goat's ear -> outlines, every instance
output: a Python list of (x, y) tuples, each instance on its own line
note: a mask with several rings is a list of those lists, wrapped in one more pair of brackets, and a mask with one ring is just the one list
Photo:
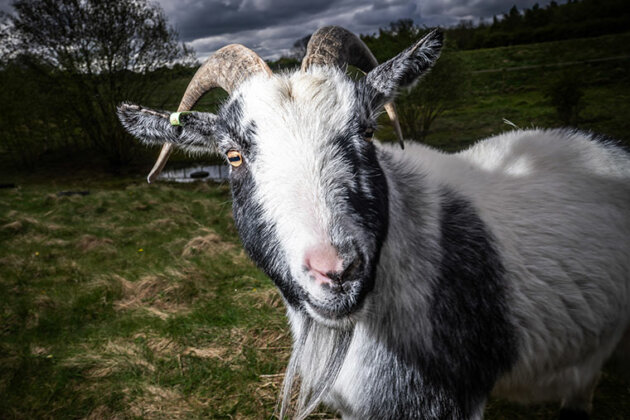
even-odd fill
[(215, 135), (217, 118), (215, 114), (195, 112), (174, 114), (163, 111), (158, 111), (127, 103), (124, 103), (118, 106), (117, 113), (122, 124), (128, 132), (144, 143), (150, 145), (161, 145), (168, 142), (187, 151), (211, 153), (215, 152)]
[(373, 89), (377, 95), (382, 95), (383, 102), (388, 102), (394, 98), (399, 88), (409, 87), (432, 67), (439, 57), (442, 48), (443, 40), (443, 34), (440, 30), (435, 29), (413, 45), (402, 52), (393, 58), (371, 70), (364, 79), (366, 85)]

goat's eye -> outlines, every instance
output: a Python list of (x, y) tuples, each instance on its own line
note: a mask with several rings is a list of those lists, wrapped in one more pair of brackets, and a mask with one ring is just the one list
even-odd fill
[(370, 141), (372, 140), (374, 133), (375, 132), (371, 129), (367, 129), (364, 133), (363, 136), (365, 140)]
[(227, 152), (227, 157), (230, 164), (234, 167), (239, 167), (243, 162), (243, 158), (240, 152), (236, 150), (231, 150)]

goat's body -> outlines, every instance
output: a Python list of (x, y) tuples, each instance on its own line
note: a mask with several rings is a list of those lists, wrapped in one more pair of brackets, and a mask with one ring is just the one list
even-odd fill
[[(562, 400), (565, 406), (587, 409), (590, 393), (604, 361), (612, 353), (628, 324), (630, 312), (630, 162), (626, 154), (614, 147), (598, 143), (579, 132), (534, 130), (512, 132), (481, 142), (464, 152), (449, 155), (412, 143), (403, 151), (385, 148), (380, 159), (390, 188), (390, 229), (381, 255), (375, 287), (353, 329), (345, 358), (327, 401), (349, 418), (481, 418), (486, 395), (493, 389), (496, 394), (520, 401)], [(304, 345), (301, 376), (316, 376), (313, 366), (324, 367), (343, 340), (341, 331), (316, 332), (326, 326), (312, 326)], [(289, 310), (295, 336), (303, 334), (304, 315)]]
[[(628, 328), (630, 287), (630, 157), (619, 149), (596, 141), (579, 132), (556, 130), (516, 131), (482, 141), (464, 152), (448, 155), (418, 144), (408, 144), (404, 151), (370, 142), (379, 110), (433, 65), (441, 50), (442, 36), (436, 30), (354, 83), (336, 66), (365, 47), (340, 28), (324, 28), (309, 42), (313, 62), (332, 65), (306, 65), (304, 71), (274, 75), (251, 53), (247, 61), (259, 70), (242, 82), (216, 114), (202, 113), (174, 114), (179, 126), (170, 125), (167, 114), (124, 103), (118, 112), (126, 129), (148, 144), (172, 143), (189, 150), (223, 153), (232, 165), (230, 176), (235, 223), (246, 251), (277, 285), (286, 301), (295, 345), (286, 375), (280, 417), (288, 412), (295, 373), (301, 376), (296, 418), (303, 419), (322, 401), (355, 419), (473, 419), (482, 417), (486, 399), (491, 392), (521, 401), (561, 400), (567, 410), (589, 411), (590, 394), (602, 365)], [(184, 102), (195, 101), (200, 88), (241, 78), (226, 75), (235, 54), (224, 52), (208, 59), (190, 84)], [(155, 166), (158, 171), (169, 151), (167, 146)], [(375, 58), (365, 54), (359, 62), (374, 64)]]

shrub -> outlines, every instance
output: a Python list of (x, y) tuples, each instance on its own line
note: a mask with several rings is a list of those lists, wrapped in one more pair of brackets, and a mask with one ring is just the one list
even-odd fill
[(553, 80), (545, 87), (544, 92), (545, 97), (550, 99), (551, 103), (557, 111), (558, 118), (565, 124), (570, 125), (577, 125), (579, 118), (579, 111), (584, 107), (583, 100), (584, 92), (582, 83), (578, 76), (574, 73), (563, 73), (561, 76)]

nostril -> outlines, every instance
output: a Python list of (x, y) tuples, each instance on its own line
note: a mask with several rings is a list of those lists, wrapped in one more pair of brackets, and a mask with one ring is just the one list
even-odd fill
[(348, 281), (353, 280), (360, 268), (363, 260), (355, 253), (351, 256), (344, 254), (345, 258), (340, 257), (336, 248), (331, 245), (319, 245), (308, 250), (305, 254), (304, 263), (305, 269), (315, 281), (316, 285), (324, 285), (336, 290)]
[(361, 266), (362, 262), (361, 258), (357, 257), (348, 264), (344, 269), (342, 273), (340, 273), (340, 277), (339, 281), (342, 283), (352, 279), (357, 271), (359, 271)]
[(331, 245), (321, 245), (316, 247), (315, 247), (308, 250), (305, 255), (305, 265), (308, 270), (318, 271), (323, 274), (337, 272), (341, 272), (343, 268), (343, 259), (338, 254), (335, 248)]

